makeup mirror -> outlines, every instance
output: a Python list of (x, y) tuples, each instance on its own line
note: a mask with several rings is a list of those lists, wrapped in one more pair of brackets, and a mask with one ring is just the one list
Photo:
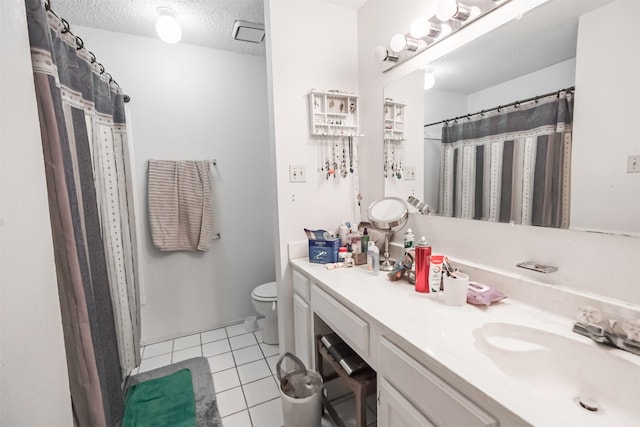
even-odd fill
[(402, 228), (406, 225), (408, 218), (408, 204), (403, 200), (396, 197), (387, 197), (374, 202), (368, 207), (368, 217), (371, 225), (378, 230), (384, 232), (385, 236), (384, 251), (383, 258), (380, 263), (380, 269), (383, 271), (389, 271), (393, 270), (395, 262), (389, 259), (389, 239), (393, 232)]

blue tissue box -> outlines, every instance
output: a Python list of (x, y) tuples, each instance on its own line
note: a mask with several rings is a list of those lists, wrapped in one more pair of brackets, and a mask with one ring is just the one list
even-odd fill
[(320, 264), (334, 263), (338, 261), (338, 252), (340, 245), (340, 239), (330, 240), (317, 239), (313, 240), (309, 240), (309, 261), (313, 263), (322, 263)]

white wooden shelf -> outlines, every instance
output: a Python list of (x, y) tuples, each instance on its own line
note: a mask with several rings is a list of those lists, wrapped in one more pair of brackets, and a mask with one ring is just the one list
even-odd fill
[(345, 93), (334, 91), (325, 91), (311, 90), (309, 95), (310, 109), (310, 131), (311, 135), (322, 136), (359, 136), (359, 99), (358, 95)]

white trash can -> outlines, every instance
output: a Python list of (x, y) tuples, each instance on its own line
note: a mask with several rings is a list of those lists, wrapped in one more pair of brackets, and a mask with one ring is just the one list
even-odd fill
[[(323, 387), (322, 378), (319, 373), (307, 370), (302, 361), (294, 355), (290, 353), (285, 353), (278, 361), (276, 367), (277, 374), (281, 396), (283, 415), (284, 427), (320, 427), (323, 410), (322, 403), (322, 391)], [(289, 365), (294, 368), (282, 374), (282, 363), (285, 359)]]

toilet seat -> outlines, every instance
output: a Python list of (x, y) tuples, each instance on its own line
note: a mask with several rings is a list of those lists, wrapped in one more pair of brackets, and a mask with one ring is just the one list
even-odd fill
[(252, 298), (257, 301), (270, 302), (277, 300), (277, 293), (276, 282), (274, 281), (257, 286), (253, 291), (251, 295)]

